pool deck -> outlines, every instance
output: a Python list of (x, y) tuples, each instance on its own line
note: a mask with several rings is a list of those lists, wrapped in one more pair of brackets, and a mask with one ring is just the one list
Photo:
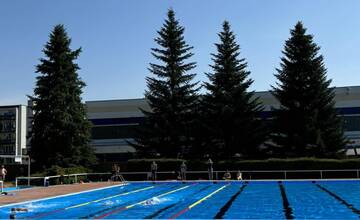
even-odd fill
[(97, 182), (95, 183), (71, 184), (51, 186), (47, 187), (40, 187), (25, 189), (24, 190), (10, 191), (8, 195), (0, 196), (0, 206), (4, 205), (9, 204), (27, 201), (40, 199), (50, 197), (58, 196), (85, 191), (92, 190), (100, 188), (123, 184), (119, 182)]

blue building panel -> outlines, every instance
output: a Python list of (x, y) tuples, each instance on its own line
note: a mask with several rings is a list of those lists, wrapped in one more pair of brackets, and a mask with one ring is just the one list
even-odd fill
[(111, 125), (134, 124), (138, 124), (144, 121), (144, 117), (130, 117), (126, 118), (113, 118), (95, 119), (90, 119), (90, 120), (93, 124), (94, 125)]
[(360, 114), (360, 107), (348, 107), (344, 108), (337, 108), (338, 114), (343, 115), (349, 115), (356, 114)]
[[(93, 124), (94, 125), (118, 125), (135, 124), (139, 124), (143, 122), (144, 121), (144, 117), (129, 117), (127, 118), (114, 118), (94, 119), (90, 119), (90, 120)], [(360, 107), (347, 107), (345, 108), (337, 108), (337, 111), (339, 115), (347, 115), (360, 114)], [(264, 111), (260, 113), (260, 117), (266, 119), (271, 118), (272, 116), (272, 111)]]

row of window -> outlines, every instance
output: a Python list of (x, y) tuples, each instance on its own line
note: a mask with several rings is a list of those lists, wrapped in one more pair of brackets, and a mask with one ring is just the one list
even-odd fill
[(342, 116), (343, 120), (343, 125), (344, 131), (360, 131), (360, 116)]
[(138, 125), (114, 125), (112, 126), (97, 126), (92, 128), (92, 139), (121, 139), (132, 138), (135, 136), (136, 132), (136, 127), (138, 127)]
[[(92, 129), (92, 139), (119, 139), (132, 138), (135, 136), (138, 125), (113, 125), (109, 126), (94, 126)], [(343, 120), (344, 131), (360, 131), (360, 116), (342, 116)]]
[(14, 145), (0, 145), (0, 154), (3, 155), (10, 155), (15, 154), (15, 149)]
[[(138, 125), (113, 125), (109, 126), (94, 126), (92, 129), (92, 139), (119, 139), (132, 138), (135, 136)], [(347, 131), (360, 131), (360, 116), (343, 116), (343, 122), (344, 130)], [(1, 126), (4, 123), (0, 123), (0, 142), (6, 142), (6, 143), (15, 139), (15, 133), (8, 133), (10, 134), (1, 133), (1, 131), (5, 131)], [(7, 126), (16, 126), (13, 124), (7, 124)]]
[(0, 144), (3, 143), (13, 143), (15, 142), (16, 134), (14, 133), (0, 133)]
[(16, 121), (14, 120), (0, 120), (0, 132), (14, 132), (16, 128)]

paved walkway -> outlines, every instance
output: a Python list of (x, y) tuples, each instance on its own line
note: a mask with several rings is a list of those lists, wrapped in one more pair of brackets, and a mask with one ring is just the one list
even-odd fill
[(78, 192), (99, 188), (104, 187), (121, 184), (120, 182), (98, 182), (96, 183), (73, 184), (65, 185), (60, 185), (45, 187), (32, 188), (23, 190), (9, 192), (9, 195), (4, 195), (0, 196), (0, 205), (2, 205), (27, 201), (37, 199), (61, 195)]

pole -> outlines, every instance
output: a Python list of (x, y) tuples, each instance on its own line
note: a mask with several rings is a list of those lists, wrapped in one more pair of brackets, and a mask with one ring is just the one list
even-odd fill
[(30, 182), (31, 170), (31, 159), (29, 155), (28, 158), (28, 186), (30, 186)]

